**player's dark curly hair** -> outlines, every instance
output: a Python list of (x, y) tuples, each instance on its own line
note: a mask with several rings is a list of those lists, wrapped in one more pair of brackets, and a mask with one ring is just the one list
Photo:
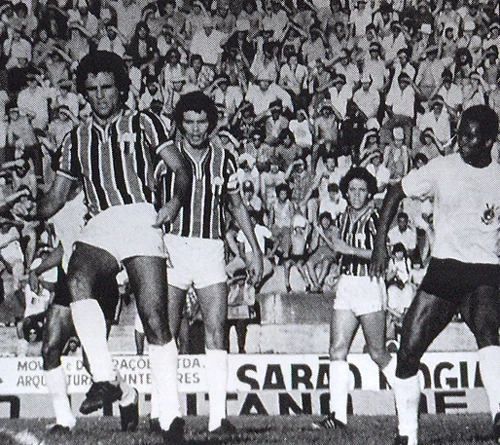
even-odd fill
[(106, 51), (96, 51), (85, 56), (80, 62), (76, 71), (76, 84), (77, 92), (85, 96), (86, 92), (85, 83), (89, 74), (97, 75), (102, 72), (111, 73), (114, 75), (116, 87), (121, 93), (123, 101), (127, 99), (130, 83), (127, 67), (123, 59), (116, 54)]
[(210, 134), (216, 126), (218, 118), (216, 103), (210, 97), (199, 91), (194, 91), (189, 93), (182, 95), (177, 103), (173, 113), (173, 118), (178, 129), (183, 133), (184, 131), (183, 125), (184, 113), (188, 111), (193, 111), (197, 113), (206, 112), (209, 124), (208, 130)]
[(347, 193), (350, 182), (354, 179), (364, 180), (367, 185), (368, 192), (371, 199), (378, 191), (376, 179), (369, 171), (364, 168), (360, 167), (354, 167), (349, 170), (341, 180), (339, 186), (343, 197), (347, 200)]
[(493, 109), (486, 105), (477, 105), (470, 107), (463, 111), (458, 128), (458, 135), (465, 129), (463, 127), (465, 122), (470, 121), (477, 122), (480, 126), (482, 135), (488, 140), (496, 140), (498, 132), (499, 120), (497, 115)]

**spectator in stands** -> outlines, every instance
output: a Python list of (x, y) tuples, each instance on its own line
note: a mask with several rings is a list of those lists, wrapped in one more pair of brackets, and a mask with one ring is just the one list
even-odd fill
[(261, 180), (260, 192), (264, 202), (264, 206), (267, 211), (270, 211), (277, 199), (276, 192), (276, 187), (281, 184), (285, 184), (285, 172), (280, 167), (280, 162), (276, 156), (269, 156), (269, 171), (262, 171), (260, 176)]
[(291, 199), (291, 188), (286, 184), (279, 184), (275, 187), (276, 199), (269, 207), (269, 226), (273, 234), (277, 241), (278, 245), (276, 252), (281, 259), (282, 260), (288, 257), (290, 252), (291, 238), (291, 231), (292, 219), (295, 213), (295, 209)]
[(401, 180), (408, 173), (410, 165), (410, 156), (408, 147), (404, 141), (405, 136), (403, 128), (399, 127), (395, 127), (393, 131), (393, 139), (392, 143), (386, 146), (384, 154), (384, 165), (390, 170), (390, 178), (389, 183), (395, 183)]
[(323, 101), (318, 110), (319, 114), (314, 121), (314, 143), (312, 153), (312, 169), (315, 169), (319, 158), (327, 153), (336, 153), (339, 134), (338, 127), (339, 123), (339, 119), (334, 112), (332, 101)]
[(401, 243), (404, 247), (408, 257), (412, 259), (414, 251), (416, 247), (417, 239), (417, 235), (415, 230), (409, 226), (409, 219), (408, 214), (404, 212), (400, 212), (397, 216), (397, 225), (390, 229), (388, 233), (388, 241), (390, 246), (394, 247), (397, 243)]
[(305, 264), (309, 256), (309, 248), (311, 231), (312, 227), (308, 220), (300, 214), (295, 214), (292, 219), (290, 253), (283, 263), (284, 267), (285, 285), (285, 289), (289, 294), (292, 290), (290, 282), (290, 276), (291, 268), (295, 266), (305, 284), (305, 291), (308, 292), (311, 290), (311, 284)]
[[(355, 91), (353, 97), (353, 101), (357, 107), (363, 114), (366, 121), (377, 116), (381, 102), (379, 92), (376, 86), (374, 86), (373, 78), (369, 71), (365, 70), (360, 80), (361, 82), (361, 88)], [(381, 88), (381, 84), (379, 88)]]

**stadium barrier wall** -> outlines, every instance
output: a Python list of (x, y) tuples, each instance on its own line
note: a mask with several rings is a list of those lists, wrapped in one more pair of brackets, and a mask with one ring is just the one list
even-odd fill
[[(328, 392), (329, 366), (328, 357), (312, 355), (236, 355), (230, 354), (229, 359), (228, 400), (228, 415), (260, 414), (265, 415), (311, 414), (325, 414), (328, 410), (329, 396)], [(455, 413), (488, 412), (488, 406), (479, 371), (476, 352), (444, 352), (424, 354), (420, 373), (423, 392), (421, 411), (431, 413)], [(53, 417), (40, 357), (0, 358), (0, 417)], [(351, 371), (350, 412), (356, 414), (377, 415), (394, 414), (393, 394), (382, 375), (367, 354), (351, 354), (348, 359)], [(205, 372), (203, 355), (179, 356), (179, 386), (184, 412), (189, 415), (208, 414), (208, 404), (206, 392), (208, 383)], [(150, 389), (151, 381), (148, 356), (122, 355), (114, 357), (115, 364), (123, 379), (141, 392), (140, 407), (142, 415), (149, 412)], [(67, 375), (68, 387), (75, 413), (90, 384), (90, 378), (83, 366), (81, 359), (76, 357), (63, 357), (63, 365)], [(116, 415), (116, 408), (106, 407), (104, 415)]]

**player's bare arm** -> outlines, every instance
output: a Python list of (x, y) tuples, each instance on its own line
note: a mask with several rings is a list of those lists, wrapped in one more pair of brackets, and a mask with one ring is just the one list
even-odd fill
[(71, 190), (74, 184), (74, 180), (60, 174), (57, 174), (52, 185), (48, 192), (42, 196), (38, 204), (38, 217), (41, 219), (48, 219), (60, 210), (68, 199)]

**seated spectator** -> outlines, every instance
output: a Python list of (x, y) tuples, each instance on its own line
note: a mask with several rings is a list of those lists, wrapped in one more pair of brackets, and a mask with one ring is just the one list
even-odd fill
[(263, 210), (262, 201), (256, 193), (255, 194), (254, 184), (251, 180), (247, 180), (242, 183), (241, 190), (242, 198), (245, 205), (250, 211), (256, 212), (260, 214)]
[[(378, 207), (380, 207), (386, 192), (386, 189), (390, 181), (390, 171), (383, 163), (383, 156), (380, 150), (376, 150), (369, 155), (367, 159), (366, 169), (370, 173), (376, 178), (377, 184), (377, 192), (373, 197), (375, 205)], [(363, 163), (361, 166), (365, 166)]]
[(303, 109), (299, 109), (296, 114), (298, 118), (290, 120), (288, 127), (294, 136), (295, 142), (303, 151), (303, 153), (310, 153), (312, 145), (313, 139), (312, 131), (312, 127), (308, 119), (307, 112)]
[(334, 182), (328, 184), (327, 189), (327, 196), (321, 196), (319, 200), (319, 208), (318, 210), (319, 214), (328, 213), (332, 216), (332, 220), (336, 221), (339, 215), (344, 212), (347, 206), (347, 203), (340, 192), (339, 185)]
[(451, 138), (451, 126), (450, 117), (444, 106), (444, 99), (438, 95), (433, 97), (430, 103), (430, 110), (421, 117), (417, 118), (418, 130), (423, 131), (428, 128), (432, 128), (435, 139), (442, 145), (449, 143)]
[(401, 243), (404, 247), (409, 257), (411, 258), (416, 247), (417, 239), (417, 235), (415, 230), (409, 226), (409, 218), (408, 214), (404, 212), (400, 212), (397, 216), (397, 224), (389, 230), (388, 237), (388, 241), (390, 246), (394, 247), (397, 243)]
[(271, 103), (279, 99), (282, 103), (283, 108), (293, 112), (293, 104), (290, 95), (278, 85), (274, 83), (272, 77), (261, 73), (256, 80), (257, 84), (250, 84), (245, 98), (246, 101), (253, 105), (254, 111), (257, 116), (268, 111)]
[(117, 28), (113, 24), (108, 24), (105, 28), (105, 32), (99, 40), (97, 48), (100, 51), (106, 51), (111, 52), (123, 57), (125, 53), (125, 44), (127, 43), (125, 37), (119, 33)]
[(390, 170), (390, 178), (389, 183), (391, 184), (399, 182), (409, 171), (409, 166), (410, 158), (408, 146), (404, 142), (404, 131), (400, 126), (393, 129), (393, 142), (386, 146), (384, 154), (384, 165)]
[(368, 158), (376, 151), (380, 151), (380, 134), (379, 136), (380, 125), (376, 119), (372, 118), (366, 122), (366, 131), (364, 135), (358, 150), (355, 150), (352, 154), (353, 165), (354, 164), (365, 166), (369, 162)]
[(275, 155), (278, 159), (284, 169), (288, 169), (294, 161), (301, 157), (303, 153), (301, 148), (295, 143), (295, 139), (293, 134), (288, 128), (284, 128), (279, 134), (276, 140), (275, 145)]
[[(240, 142), (232, 135), (227, 127), (222, 126), (218, 128), (216, 139), (217, 139), (217, 143), (230, 153), (237, 159), (240, 155)], [(255, 156), (251, 155), (252, 154), (246, 153), (250, 156), (252, 156), (252, 163), (255, 164)]]
[(333, 87), (328, 89), (329, 94), (334, 113), (339, 121), (343, 121), (345, 119), (347, 110), (347, 105), (348, 101), (352, 98), (352, 87), (348, 85), (346, 79), (345, 75), (341, 74), (337, 74), (332, 81)]
[(361, 88), (356, 91), (353, 96), (353, 102), (363, 114), (366, 122), (367, 120), (377, 117), (381, 103), (380, 94), (377, 88), (373, 84), (372, 75), (365, 71), (361, 77)]
[(278, 184), (275, 189), (277, 199), (271, 205), (269, 209), (269, 223), (268, 225), (277, 241), (277, 246), (276, 253), (282, 260), (288, 257), (290, 252), (291, 236), (291, 229), (292, 219), (295, 213), (295, 209), (291, 199), (291, 190), (289, 186), (285, 184)]
[(291, 198), (296, 210), (297, 210), (303, 215), (309, 217), (307, 213), (307, 203), (308, 195), (313, 179), (313, 173), (307, 169), (306, 161), (300, 158), (291, 163), (284, 175), (288, 179), (288, 183), (292, 191)]
[(426, 48), (426, 58), (421, 62), (415, 79), (415, 83), (418, 87), (422, 95), (422, 100), (426, 101), (432, 99), (432, 94), (441, 81), (441, 76), (445, 68), (444, 63), (437, 57), (438, 53), (438, 46), (432, 45)]
[(463, 109), (466, 109), (472, 106), (477, 105), (485, 105), (485, 88), (488, 88), (483, 79), (481, 75), (476, 71), (472, 71), (469, 76), (469, 81), (463, 83), (462, 93), (463, 95)]
[(307, 67), (299, 63), (297, 54), (293, 53), (288, 55), (286, 63), (281, 66), (278, 84), (290, 95), (296, 109), (301, 108), (307, 105), (306, 90), (307, 92), (307, 82), (308, 74)]
[[(239, 184), (243, 185), (246, 181), (250, 181), (252, 183), (255, 194), (259, 194), (260, 188), (260, 175), (255, 165), (255, 158), (248, 154), (244, 153), (238, 157), (238, 166), (236, 174), (237, 174)], [(243, 188), (240, 188), (240, 192), (243, 197)]]
[[(187, 83), (193, 85), (193, 89), (203, 91), (210, 86), (214, 79), (215, 73), (212, 67), (205, 64), (201, 55), (197, 54), (192, 54), (190, 62), (190, 67), (186, 69), (186, 74)], [(216, 103), (224, 103), (222, 102), (218, 102), (216, 99)]]
[(161, 101), (159, 102), (164, 103), (164, 98), (161, 92), (160, 86), (155, 76), (151, 75), (147, 75), (145, 81), (145, 89), (140, 96), (138, 103), (138, 108), (140, 111), (149, 109), (153, 101), (156, 100)]
[(281, 184), (285, 184), (285, 172), (280, 167), (280, 163), (277, 157), (273, 156), (269, 156), (269, 171), (262, 171), (261, 176), (261, 183), (260, 192), (264, 202), (265, 209), (269, 211), (273, 206), (277, 198), (276, 195), (276, 187)]
[(10, 69), (16, 67), (21, 67), (25, 66), (27, 62), (31, 61), (32, 55), (32, 44), (25, 38), (23, 38), (20, 30), (12, 29), (12, 35), (3, 42), (3, 54), (8, 58), (5, 68)]
[(313, 246), (313, 252), (307, 261), (306, 265), (311, 284), (311, 292), (322, 292), (325, 279), (329, 273), (332, 266), (337, 260), (338, 256), (337, 252), (333, 249), (333, 242), (338, 236), (338, 231), (333, 222), (331, 215), (326, 212), (318, 215), (318, 225), (315, 226)]
[(222, 54), (223, 50), (221, 46), (226, 40), (228, 36), (224, 33), (214, 28), (213, 18), (208, 15), (202, 19), (202, 28), (193, 33), (189, 49), (190, 53), (200, 55), (205, 64), (206, 64), (214, 69), (220, 67)]
[(416, 156), (420, 154), (425, 155), (427, 161), (434, 158), (447, 154), (442, 144), (438, 141), (434, 135), (434, 132), (432, 128), (425, 128), (421, 134), (418, 142), (412, 151), (414, 154), (413, 159), (416, 160)]
[(132, 37), (128, 46), (127, 52), (132, 56), (134, 66), (138, 67), (142, 72), (152, 74), (153, 70), (147, 68), (156, 61), (158, 57), (158, 51), (156, 39), (150, 35), (150, 31), (148, 25), (141, 20), (136, 26), (134, 34)]
[(335, 115), (331, 101), (323, 101), (318, 110), (319, 114), (314, 121), (314, 143), (312, 153), (312, 168), (315, 170), (319, 157), (328, 153), (335, 153), (336, 155), (339, 134), (338, 127), (339, 118)]
[(299, 214), (295, 214), (292, 220), (291, 235), (291, 244), (289, 257), (285, 259), (284, 263), (285, 288), (288, 293), (293, 292), (290, 283), (290, 276), (291, 268), (295, 266), (305, 284), (305, 291), (309, 292), (311, 288), (311, 283), (309, 279), (305, 265), (309, 255), (309, 247), (311, 231), (311, 226), (308, 220), (303, 216)]
[(209, 88), (209, 93), (216, 103), (224, 104), (230, 119), (233, 118), (243, 101), (243, 91), (239, 85), (230, 85), (229, 77), (225, 74), (220, 74), (215, 80)]
[(282, 134), (283, 130), (288, 129), (289, 124), (289, 120), (283, 115), (283, 106), (281, 100), (278, 99), (270, 103), (268, 113), (264, 116), (265, 120), (265, 133), (266, 135), (265, 142), (270, 145), (274, 145), (280, 143), (281, 140), (280, 137)]

